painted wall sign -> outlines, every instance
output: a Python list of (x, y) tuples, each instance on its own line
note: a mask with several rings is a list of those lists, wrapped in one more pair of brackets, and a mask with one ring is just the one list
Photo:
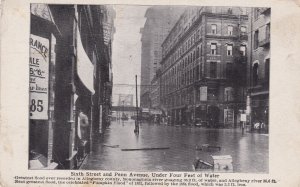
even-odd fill
[(30, 78), (29, 82), (30, 94), (30, 104), (29, 102), (30, 119), (48, 120), (48, 97), (49, 91), (48, 93), (49, 73), (49, 41), (48, 39), (37, 36), (31, 34), (29, 43), (30, 47), (29, 70)]

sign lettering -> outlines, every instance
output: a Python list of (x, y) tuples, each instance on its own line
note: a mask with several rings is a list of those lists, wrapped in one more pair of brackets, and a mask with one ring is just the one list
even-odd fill
[(49, 41), (48, 39), (33, 35), (31, 35), (29, 43), (30, 47), (29, 70), (30, 77), (29, 81), (30, 101), (29, 105), (30, 113), (30, 119), (48, 120), (48, 98), (49, 68)]

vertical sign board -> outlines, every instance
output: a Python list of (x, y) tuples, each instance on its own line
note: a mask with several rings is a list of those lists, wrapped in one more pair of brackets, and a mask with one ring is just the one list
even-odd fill
[(247, 120), (247, 115), (245, 114), (241, 114), (241, 120), (242, 122), (246, 122)]
[(200, 101), (207, 101), (207, 86), (202, 86), (204, 87), (200, 87)]
[(43, 120), (48, 120), (48, 97), (49, 91), (48, 93), (49, 73), (49, 41), (48, 39), (37, 36), (31, 34), (29, 43), (30, 47), (29, 71), (30, 77), (29, 83), (30, 93), (30, 101), (29, 105), (30, 115), (30, 119)]

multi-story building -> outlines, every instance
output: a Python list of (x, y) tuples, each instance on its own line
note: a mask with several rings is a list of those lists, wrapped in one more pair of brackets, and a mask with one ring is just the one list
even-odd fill
[(150, 108), (155, 109), (160, 109), (160, 94), (159, 77), (156, 75), (155, 75), (151, 82), (150, 91), (150, 99), (151, 103)]
[(247, 81), (249, 98), (248, 99), (248, 111), (251, 115), (251, 123), (252, 125), (258, 122), (261, 123), (263, 122), (266, 126), (265, 127), (267, 131), (268, 129), (269, 103), (269, 87), (270, 65), (270, 24), (271, 8), (252, 8), (251, 12), (250, 27), (251, 29), (249, 33), (249, 45), (248, 56)]
[(147, 9), (145, 16), (147, 18), (144, 26), (141, 30), (141, 40), (142, 44), (141, 51), (142, 55), (141, 56), (141, 77), (140, 100), (140, 106), (142, 107), (149, 108), (151, 104), (150, 93), (150, 89), (151, 81), (155, 75), (160, 65), (161, 57), (162, 57), (161, 52), (161, 45), (163, 41), (167, 35), (182, 12), (183, 7), (159, 6), (154, 6)]
[[(97, 116), (101, 116), (105, 119), (108, 113), (101, 109), (101, 105), (105, 108), (109, 108), (111, 96), (111, 84), (112, 80), (111, 67), (111, 46), (113, 30), (113, 11), (109, 6), (95, 5), (63, 5), (31, 4), (30, 55), (30, 93), (29, 148), (29, 169), (76, 169), (88, 153), (91, 147), (93, 139), (92, 135), (98, 132), (103, 121)], [(110, 21), (110, 30), (103, 25)], [(85, 124), (81, 123), (81, 116), (84, 116)], [(111, 35), (104, 34), (107, 30)]]
[(246, 89), (246, 57), (248, 34), (248, 17), (247, 9), (235, 7), (192, 7), (186, 9), (174, 26), (165, 40), (162, 45), (162, 54), (160, 84), (160, 90), (161, 104), (171, 118), (171, 122), (183, 124), (200, 121), (209, 125), (218, 125), (235, 126), (239, 121), (239, 115), (245, 108)]

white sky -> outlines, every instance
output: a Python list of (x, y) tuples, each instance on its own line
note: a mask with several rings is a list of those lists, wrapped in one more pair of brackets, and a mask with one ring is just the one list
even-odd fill
[[(114, 85), (113, 88), (113, 105), (117, 105), (118, 98), (118, 94), (134, 94), (134, 102), (135, 100), (135, 75), (138, 75), (138, 84), (140, 84), (141, 53), (141, 38), (140, 29), (144, 26), (145, 20), (146, 20), (144, 16), (147, 8), (147, 6), (137, 6), (119, 5), (115, 5), (114, 8), (116, 12), (116, 17), (114, 21), (114, 25), (116, 29), (114, 36), (112, 51), (112, 58), (113, 80), (113, 84), (130, 84), (130, 87), (126, 86)], [(138, 89), (138, 98), (140, 93)]]

